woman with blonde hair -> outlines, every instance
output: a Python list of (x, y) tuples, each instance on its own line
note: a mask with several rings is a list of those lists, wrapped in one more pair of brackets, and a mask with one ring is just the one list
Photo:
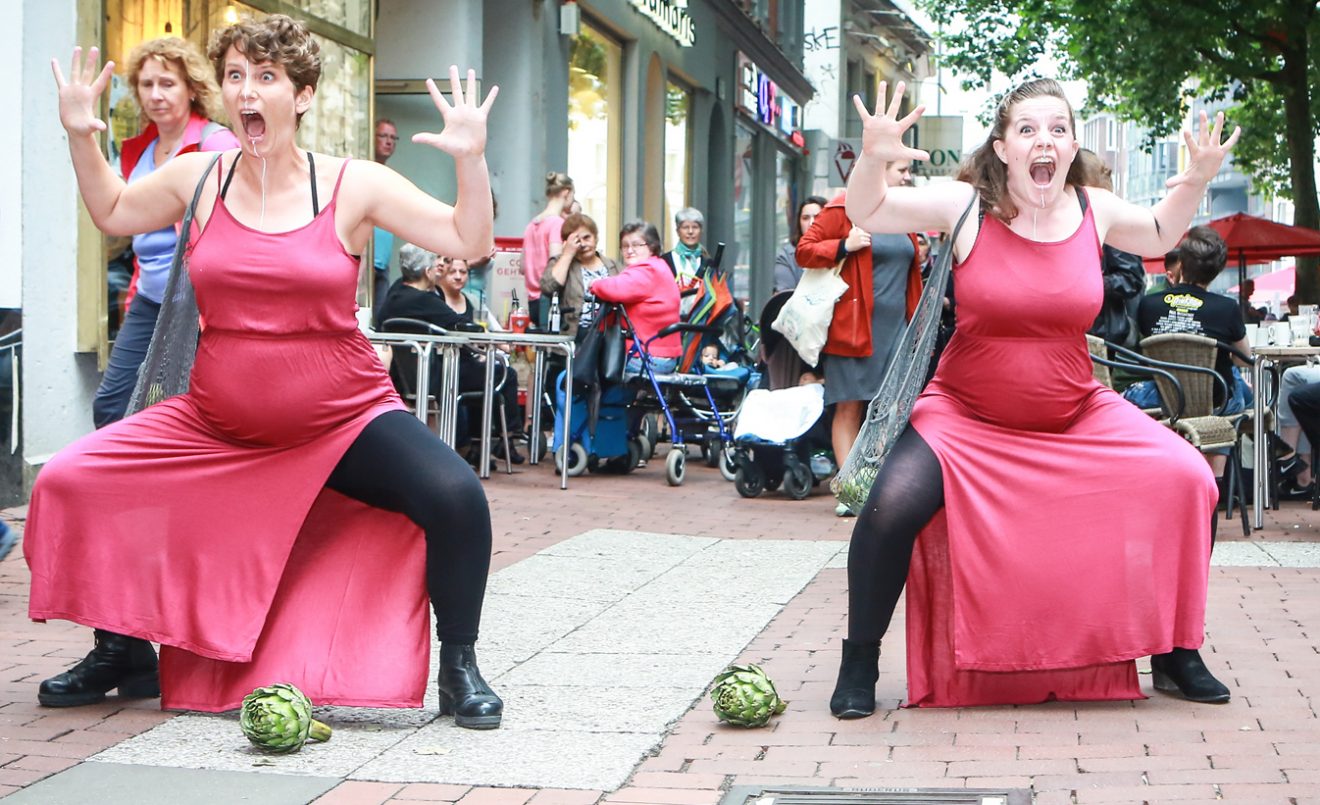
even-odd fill
[(574, 202), (574, 184), (572, 179), (564, 173), (550, 171), (544, 175), (546, 206), (526, 227), (523, 237), (522, 263), (530, 320), (544, 330), (549, 311), (548, 303), (541, 305), (542, 290), (541, 285), (542, 276), (552, 261), (557, 260), (561, 254), (562, 242), (561, 230), (565, 218), (571, 213)]
[[(133, 97), (149, 123), (141, 134), (123, 141), (120, 159), (121, 178), (131, 183), (147, 175), (177, 155), (197, 151), (222, 151), (239, 146), (232, 132), (214, 120), (220, 116), (217, 85), (209, 63), (194, 44), (173, 36), (144, 41), (129, 52), (127, 76)], [(152, 232), (133, 235), (135, 271), (125, 301), (127, 309), (104, 375), (93, 402), (94, 425), (99, 428), (123, 417), (160, 310), (165, 284), (177, 239), (174, 223)]]

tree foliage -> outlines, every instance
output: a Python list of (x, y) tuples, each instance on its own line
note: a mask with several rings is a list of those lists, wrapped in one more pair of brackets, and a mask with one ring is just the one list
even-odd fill
[(924, 0), (925, 9), (941, 25), (950, 26), (956, 18), (964, 27), (956, 33), (944, 33), (945, 63), (964, 76), (969, 87), (987, 87), (995, 70), (1017, 80), (1034, 75), (1034, 68), (1046, 55), (1057, 59), (1064, 76), (1088, 81), (1093, 106), (1149, 127), (1155, 136), (1165, 136), (1179, 129), (1187, 103), (1197, 97), (1233, 102), (1232, 121), (1243, 126), (1243, 140), (1233, 153), (1237, 164), (1255, 176), (1259, 187), (1293, 198), (1289, 166), (1293, 152), (1288, 141), (1285, 108), (1289, 95), (1299, 91), (1306, 96), (1311, 162), (1315, 135), (1320, 134), (1320, 93), (1310, 89), (1320, 84), (1320, 63), (1312, 52), (1320, 33), (1320, 18), (1314, 0), (1238, 0), (1234, 2), (1143, 0)]
[[(924, 9), (944, 30), (944, 63), (963, 76), (968, 88), (987, 88), (995, 71), (1016, 79), (1029, 77), (1044, 56), (1056, 59), (1064, 77), (1085, 79), (1089, 86), (1088, 106), (1149, 127), (1157, 138), (1179, 130), (1187, 105), (1196, 97), (1229, 103), (1228, 122), (1242, 126), (1243, 135), (1233, 154), (1236, 166), (1253, 177), (1256, 189), (1294, 200), (1296, 225), (1320, 228), (1315, 171), (1315, 142), (1320, 122), (1320, 11), (1316, 0), (920, 0)], [(1320, 275), (1308, 260), (1299, 276), (1299, 291), (1310, 300), (1320, 296)]]

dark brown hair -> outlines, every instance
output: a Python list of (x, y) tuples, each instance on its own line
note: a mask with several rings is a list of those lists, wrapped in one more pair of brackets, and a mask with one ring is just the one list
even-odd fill
[[(986, 139), (961, 165), (957, 179), (972, 184), (981, 200), (991, 213), (1006, 223), (1016, 217), (1018, 209), (1007, 193), (1007, 168), (994, 151), (994, 142), (1005, 139), (1012, 110), (1018, 102), (1039, 97), (1054, 97), (1063, 101), (1068, 108), (1070, 133), (1076, 134), (1075, 119), (1072, 108), (1060, 84), (1053, 79), (1035, 79), (1023, 83), (1003, 97), (996, 111), (994, 124)], [(1081, 165), (1074, 159), (1067, 176), (1067, 183), (1074, 185), (1083, 184)]]
[(253, 63), (269, 62), (283, 67), (298, 92), (307, 87), (316, 88), (321, 74), (322, 64), (319, 45), (304, 24), (285, 15), (273, 14), (261, 20), (246, 19), (218, 31), (213, 36), (207, 53), (215, 69), (217, 82), (224, 84), (224, 60), (231, 46)]
[(621, 242), (625, 236), (635, 233), (640, 232), (651, 253), (651, 257), (661, 255), (662, 247), (658, 231), (654, 224), (641, 220), (635, 220), (627, 223), (622, 227), (619, 238)]
[(589, 216), (583, 213), (572, 213), (564, 219), (560, 234), (561, 240), (565, 240), (576, 231), (582, 228), (588, 229), (595, 237), (599, 238), (598, 228), (596, 222)]
[(1199, 285), (1207, 285), (1215, 279), (1225, 267), (1228, 251), (1225, 243), (1217, 231), (1207, 226), (1197, 226), (1191, 228), (1178, 247), (1177, 251), (1183, 280), (1189, 283)]

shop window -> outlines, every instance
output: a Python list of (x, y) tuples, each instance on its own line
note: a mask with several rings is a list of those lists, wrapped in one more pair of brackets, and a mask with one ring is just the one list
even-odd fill
[[(303, 118), (298, 137), (301, 147), (332, 154), (365, 158), (371, 156), (372, 136), (370, 121), (370, 60), (374, 52), (371, 23), (374, 0), (251, 0), (247, 3), (207, 0), (77, 0), (82, 29), (103, 20), (105, 25), (88, 31), (93, 40), (101, 40), (104, 56), (122, 66), (112, 80), (104, 111), (109, 123), (106, 145), (107, 156), (117, 171), (121, 142), (137, 134), (144, 124), (125, 76), (128, 53), (141, 41), (162, 36), (178, 36), (194, 42), (205, 52), (211, 32), (245, 17), (260, 18), (272, 13), (286, 13), (306, 23), (321, 48), (323, 70), (313, 107)], [(119, 307), (128, 280), (120, 257), (127, 239), (106, 239), (87, 221), (79, 227), (79, 256), (78, 350), (99, 352), (103, 362), (116, 333)]]
[[(583, 24), (580, 35), (572, 40), (569, 63), (568, 156), (567, 172), (575, 182), (577, 198), (584, 212), (597, 222), (606, 253), (614, 253), (617, 248), (617, 234), (620, 228), (621, 195), (619, 186), (621, 143), (620, 137), (622, 69), (622, 47), (589, 26)], [(554, 170), (557, 166), (545, 166), (545, 170)]]
[(790, 222), (795, 213), (796, 183), (795, 179), (796, 161), (792, 156), (782, 151), (777, 151), (776, 160), (776, 181), (774, 227), (776, 249), (791, 238)]
[(691, 93), (676, 84), (668, 83), (666, 87), (664, 143), (664, 193), (665, 205), (662, 221), (657, 222), (664, 233), (664, 241), (667, 249), (672, 248), (676, 236), (671, 225), (676, 212), (688, 205), (690, 196), (691, 125)]
[(753, 239), (753, 216), (756, 193), (756, 176), (754, 168), (754, 151), (755, 135), (752, 129), (740, 122), (736, 127), (734, 155), (734, 190), (733, 285), (735, 293), (746, 297), (749, 287)]

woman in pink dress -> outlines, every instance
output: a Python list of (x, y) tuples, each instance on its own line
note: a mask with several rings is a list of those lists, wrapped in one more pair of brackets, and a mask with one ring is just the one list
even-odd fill
[(54, 61), (61, 115), (84, 203), (99, 228), (114, 235), (150, 231), (180, 219), (200, 186), (188, 267), (203, 325), (188, 390), (73, 443), (46, 464), (33, 490), (26, 544), (32, 578), (30, 617), (68, 619), (96, 629), (96, 648), (74, 668), (42, 683), (38, 699), (50, 707), (92, 703), (116, 687), (121, 696), (157, 696), (157, 662), (149, 640), (162, 644), (158, 679), (164, 707), (215, 711), (233, 708), (254, 685), (292, 681), (319, 704), (420, 707), (429, 671), (428, 593), (441, 643), (438, 685), (441, 712), (470, 728), (498, 727), (503, 704), (481, 677), (474, 650), (490, 557), (490, 519), (483, 490), (468, 466), (403, 407), (371, 345), (357, 327), (355, 296), (360, 254), (376, 225), (436, 252), (476, 258), (489, 252), (492, 236), (491, 195), (485, 158), (486, 120), (495, 89), (479, 105), (472, 71), (465, 90), (451, 67), (452, 106), (428, 80), (444, 129), (412, 138), (454, 157), (458, 190), (454, 207), (435, 200), (383, 164), (304, 152), (294, 144), (299, 120), (312, 104), (321, 67), (319, 48), (304, 25), (283, 15), (219, 31), (210, 51), (228, 117), (241, 125), (241, 151), (180, 155), (129, 186), (106, 165), (95, 136), (106, 128), (94, 112), (113, 68), (75, 50), (69, 81)]
[[(1216, 483), (1196, 449), (1094, 380), (1084, 336), (1102, 301), (1101, 243), (1140, 254), (1164, 254), (1178, 242), (1238, 133), (1221, 142), (1222, 116), (1187, 140), (1189, 164), (1154, 208), (1139, 208), (1102, 189), (1080, 187), (1073, 111), (1057, 82), (1035, 79), (1005, 97), (987, 141), (965, 163), (958, 181), (915, 188), (886, 186), (884, 168), (890, 161), (929, 158), (901, 141), (924, 109), (899, 117), (901, 82), (887, 110), (872, 114), (855, 98), (864, 126), (863, 151), (848, 182), (847, 214), (869, 232), (952, 231), (965, 210), (971, 212), (953, 244), (959, 308), (957, 330), (913, 411), (910, 425), (888, 454), (855, 528), (849, 550), (849, 621), (831, 712), (840, 718), (861, 718), (874, 712), (879, 646), (907, 578), (915, 542), (922, 555), (947, 534), (947, 551), (940, 558), (950, 592), (948, 608), (932, 615), (909, 598), (909, 648), (935, 645), (930, 666), (908, 664), (911, 704), (970, 704), (1141, 697), (1131, 659), (1151, 654), (1154, 686), (1202, 702), (1227, 702), (1229, 693), (1200, 660)], [(1178, 494), (1150, 494), (1151, 478)], [(911, 583), (925, 580), (915, 564)]]

